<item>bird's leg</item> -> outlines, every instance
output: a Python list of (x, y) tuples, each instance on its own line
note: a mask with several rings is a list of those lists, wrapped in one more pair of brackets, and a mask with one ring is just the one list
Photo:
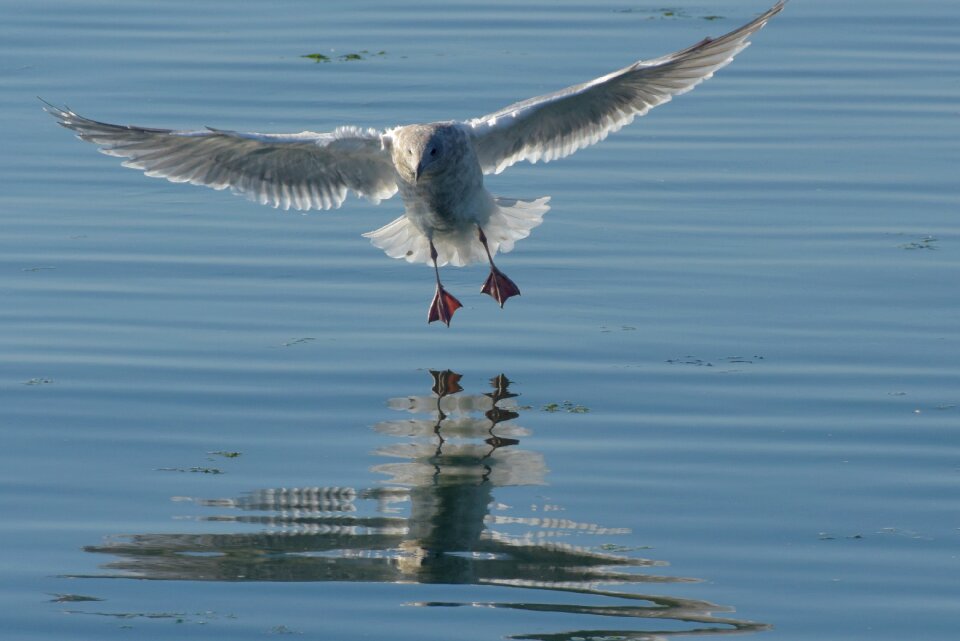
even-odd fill
[(483, 286), (481, 292), (491, 296), (503, 307), (506, 300), (515, 295), (520, 295), (520, 291), (516, 284), (495, 266), (487, 241), (487, 239), (481, 227), (478, 226), (480, 240), (484, 247), (490, 266), (490, 273)]
[(433, 322), (439, 320), (449, 326), (453, 315), (462, 305), (455, 297), (447, 292), (441, 284), (437, 262), (438, 255), (433, 243), (432, 239), (429, 239), (430, 250), (436, 277), (436, 292), (428, 311), (428, 324)]

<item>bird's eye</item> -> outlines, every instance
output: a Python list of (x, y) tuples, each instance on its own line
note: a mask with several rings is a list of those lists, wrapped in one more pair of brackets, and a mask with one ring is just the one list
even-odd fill
[(436, 156), (437, 152), (437, 150), (436, 148), (432, 148), (430, 151), (430, 156)]

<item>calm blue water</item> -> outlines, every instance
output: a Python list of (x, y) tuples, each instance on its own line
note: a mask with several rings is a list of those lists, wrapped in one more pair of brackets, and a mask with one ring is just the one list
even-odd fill
[[(358, 236), (398, 216), (401, 205), (350, 200), (339, 211), (306, 215), (274, 211), (222, 193), (147, 179), (75, 140), (41, 111), (36, 95), (100, 120), (166, 127), (288, 131), (472, 117), (725, 32), (766, 8), (765, 2), (383, 2), (141, 2), (56, 0), (3, 5), (0, 23), (0, 104), (6, 128), (0, 158), (0, 508), (0, 629), (19, 640), (105, 639), (640, 639), (750, 632), (763, 639), (954, 639), (957, 630), (960, 558), (960, 223), (960, 4), (949, 0), (916, 2), (795, 0), (727, 70), (605, 142), (554, 165), (519, 165), (488, 182), (495, 193), (517, 197), (553, 196), (545, 224), (498, 263), (524, 290), (502, 310), (480, 292), (484, 268), (446, 269), (445, 283), (465, 303), (450, 329), (424, 323), (433, 285), (430, 270), (389, 259)], [(363, 53), (363, 61), (315, 63), (301, 55)]]

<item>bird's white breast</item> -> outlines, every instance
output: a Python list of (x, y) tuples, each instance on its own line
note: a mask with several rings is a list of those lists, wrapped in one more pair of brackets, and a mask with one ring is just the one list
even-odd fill
[(419, 230), (430, 238), (436, 234), (461, 233), (479, 224), (485, 224), (493, 209), (493, 200), (483, 185), (483, 174), (475, 151), (468, 135), (457, 125), (440, 125), (444, 139), (444, 151), (442, 161), (417, 181), (408, 180), (402, 174), (399, 181), (400, 193), (405, 204), (406, 215)]

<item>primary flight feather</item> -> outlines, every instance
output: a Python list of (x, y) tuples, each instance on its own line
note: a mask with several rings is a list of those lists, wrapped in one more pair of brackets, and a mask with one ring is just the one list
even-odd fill
[(127, 159), (122, 163), (150, 176), (233, 191), (261, 204), (301, 210), (339, 208), (350, 191), (376, 204), (400, 192), (406, 210), (403, 216), (365, 236), (392, 257), (433, 265), (437, 289), (428, 311), (428, 322), (439, 320), (447, 324), (461, 304), (440, 284), (439, 267), (449, 263), (457, 266), (488, 260), (491, 272), (481, 289), (502, 305), (520, 289), (493, 264), (496, 252), (508, 252), (538, 224), (549, 207), (549, 197), (526, 201), (493, 196), (484, 188), (483, 175), (499, 173), (518, 161), (549, 162), (594, 144), (659, 105), (692, 88), (732, 61), (735, 55), (749, 45), (748, 39), (784, 8), (783, 0), (754, 20), (725, 35), (652, 60), (640, 61), (594, 80), (519, 102), (477, 119), (401, 126), (382, 131), (345, 126), (328, 133), (264, 134), (212, 129), (185, 131), (106, 124), (48, 104), (45, 109), (80, 138), (98, 145), (102, 153)]

